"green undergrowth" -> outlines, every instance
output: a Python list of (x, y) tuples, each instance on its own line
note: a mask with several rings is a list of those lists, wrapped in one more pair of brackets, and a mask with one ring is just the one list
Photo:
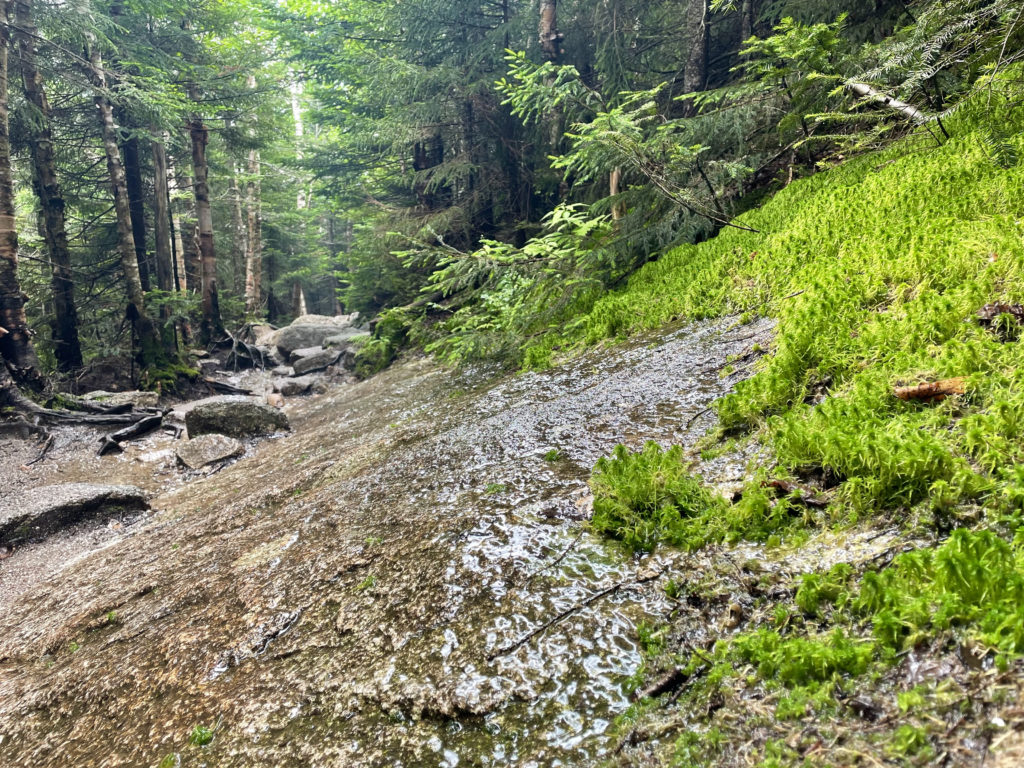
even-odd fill
[[(940, 146), (927, 132), (789, 186), (760, 208), (742, 215), (738, 222), (759, 232), (727, 228), (710, 241), (678, 248), (637, 272), (623, 290), (603, 297), (571, 327), (541, 340), (528, 358), (542, 365), (555, 348), (613, 340), (682, 319), (769, 316), (778, 319), (774, 344), (750, 377), (716, 405), (723, 432), (759, 432), (783, 471), (796, 476), (827, 477), (836, 488), (833, 510), (851, 520), (893, 509), (907, 519), (939, 516), (960, 505), (976, 504), (1004, 512), (1019, 508), (1024, 494), (1024, 440), (1024, 347), (1011, 328), (997, 333), (977, 322), (977, 310), (990, 302), (1024, 302), (1024, 164), (1005, 165), (988, 151), (990, 133), (996, 129), (1024, 155), (1024, 110), (1019, 109), (1020, 90), (1007, 79), (985, 89), (949, 118), (950, 138)], [(905, 402), (893, 396), (893, 386), (966, 376), (966, 393), (939, 403)]]
[(742, 538), (760, 540), (802, 525), (805, 521), (805, 510), (788, 498), (779, 499), (753, 481), (736, 504), (731, 504), (711, 490), (685, 466), (680, 445), (664, 449), (654, 442), (648, 442), (640, 452), (632, 452), (622, 445), (617, 445), (611, 456), (599, 459), (593, 470), (590, 483), (594, 496), (591, 528), (596, 532), (620, 542), (629, 552), (649, 552), (660, 543), (695, 550), (707, 544), (725, 541), (734, 542)]
[[(991, 683), (992, 669), (1005, 670), (1024, 653), (1024, 538), (1009, 542), (992, 531), (957, 529), (939, 546), (906, 551), (885, 567), (841, 563), (821, 572), (804, 574), (788, 596), (776, 602), (766, 599), (744, 627), (719, 632), (717, 641), (705, 651), (644, 641), (669, 630), (644, 626), (640, 643), (654, 665), (677, 667), (687, 681), (679, 701), (687, 728), (674, 737), (674, 748), (664, 764), (686, 766), (734, 764), (728, 750), (760, 751), (760, 765), (849, 765), (849, 754), (858, 753), (868, 764), (883, 761), (903, 765), (923, 765), (950, 746), (944, 741), (954, 734), (946, 722), (960, 722), (963, 732), (991, 727), (982, 707), (999, 705), (998, 690), (972, 700), (963, 691), (975, 684), (966, 674)], [(966, 672), (918, 680), (900, 670), (911, 653), (942, 670), (941, 659)], [(638, 728), (656, 707), (643, 700), (618, 723), (620, 728)], [(824, 740), (847, 747), (847, 757), (820, 754), (806, 763), (803, 754)], [(800, 735), (808, 722), (816, 724), (816, 738), (802, 745)], [(1006, 702), (1016, 701), (1016, 684), (1012, 684)], [(699, 738), (701, 732), (715, 735), (710, 741)], [(771, 734), (788, 736), (776, 742)]]

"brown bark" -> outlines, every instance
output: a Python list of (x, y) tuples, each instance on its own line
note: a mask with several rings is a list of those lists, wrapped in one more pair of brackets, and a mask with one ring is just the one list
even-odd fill
[(147, 232), (144, 202), (144, 189), (140, 157), (140, 143), (137, 136), (133, 136), (123, 142), (124, 167), (131, 225), (136, 256), (138, 262), (141, 284), (144, 292), (149, 292), (151, 285), (149, 260), (146, 248)]
[(246, 223), (247, 227), (245, 264), (246, 268), (245, 281), (245, 294), (246, 312), (250, 315), (255, 315), (261, 304), (262, 250), (261, 225), (261, 204), (260, 159), (258, 150), (253, 149), (249, 151), (248, 164), (248, 178), (246, 182)]
[(4, 18), (0, 24), (0, 407), (9, 402), (10, 393), (15, 391), (7, 369), (8, 364), (18, 377), (28, 379), (35, 377), (38, 365), (32, 344), (24, 310), (24, 300), (17, 274), (18, 260), (18, 238), (15, 220), (14, 194), (10, 147), (8, 108), (8, 52), (10, 40), (9, 17), (11, 2), (4, 2)]
[(179, 168), (174, 168), (174, 175), (177, 190), (187, 192), (188, 196), (179, 196), (177, 205), (174, 206), (175, 214), (174, 218), (176, 235), (178, 239), (179, 271), (183, 289), (195, 293), (200, 287), (198, 228), (195, 215), (192, 177)]
[(94, 100), (100, 118), (101, 132), (114, 202), (118, 239), (118, 253), (124, 278), (128, 303), (127, 316), (133, 323), (138, 336), (140, 362), (145, 366), (157, 363), (164, 357), (162, 345), (156, 325), (147, 314), (132, 230), (125, 176), (118, 144), (118, 129), (114, 119), (112, 106), (106, 95), (106, 80), (101, 54), (96, 47), (90, 53), (90, 73), (96, 93)]
[[(705, 90), (707, 83), (707, 69), (709, 49), (708, 19), (709, 13), (708, 0), (689, 0), (686, 12), (686, 27), (690, 34), (687, 57), (683, 78), (683, 87), (685, 94)], [(692, 115), (696, 111), (691, 101), (687, 101), (684, 106), (686, 114)]]
[(167, 292), (175, 290), (170, 224), (168, 173), (165, 147), (161, 141), (153, 141), (151, 146), (153, 155), (155, 192), (154, 203), (154, 238), (157, 280), (160, 290)]
[(224, 334), (219, 308), (212, 212), (210, 201), (206, 152), (209, 136), (207, 127), (199, 115), (193, 115), (189, 124), (193, 164), (193, 185), (199, 231), (199, 241), (202, 319), (200, 331), (201, 341), (207, 345)]
[[(609, 194), (613, 197), (619, 194), (621, 190), (622, 174), (622, 168), (617, 166), (610, 172), (609, 181)], [(624, 212), (621, 202), (614, 202), (612, 208), (612, 214), (613, 220), (618, 220), (622, 218)]]
[(966, 380), (964, 376), (910, 386), (896, 387), (893, 392), (896, 397), (903, 400), (941, 401), (950, 395), (959, 394), (964, 394)]
[(65, 219), (65, 203), (56, 170), (56, 161), (50, 121), (50, 108), (46, 97), (43, 78), (37, 67), (36, 34), (29, 0), (15, 0), (16, 35), (26, 100), (34, 107), (36, 114), (32, 124), (35, 130), (31, 138), (31, 153), (33, 169), (33, 183), (40, 207), (41, 228), (51, 266), (51, 282), (54, 304), (54, 315), (52, 323), (52, 339), (59, 370), (67, 371), (79, 368), (83, 363), (78, 332), (78, 321)]

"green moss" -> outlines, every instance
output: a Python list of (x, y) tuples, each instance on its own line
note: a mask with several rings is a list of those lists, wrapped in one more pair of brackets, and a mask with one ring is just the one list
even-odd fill
[(395, 348), (389, 340), (373, 338), (369, 341), (356, 353), (354, 361), (354, 371), (356, 376), (361, 379), (366, 379), (383, 370), (392, 362), (396, 354)]
[(723, 511), (726, 502), (712, 494), (700, 481), (688, 472), (682, 461), (682, 450), (678, 445), (663, 451), (655, 442), (648, 442), (640, 453), (631, 453), (625, 446), (617, 445), (611, 457), (601, 458), (594, 467), (590, 483), (594, 496), (591, 526), (595, 531), (620, 541), (630, 551), (650, 551), (660, 542), (684, 546), (696, 546), (704, 541), (698, 521)]

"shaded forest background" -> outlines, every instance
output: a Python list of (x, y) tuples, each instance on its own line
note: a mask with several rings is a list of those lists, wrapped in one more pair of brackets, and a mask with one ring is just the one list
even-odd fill
[[(1021, 54), (1021, 5), (1003, 0), (714, 0), (572, 0), (265, 2), (134, 0), (116, 2), (16, 0), (4, 3), (0, 29), (0, 343), (6, 367), (24, 386), (40, 388), (43, 373), (71, 381), (91, 365), (136, 363), (144, 387), (179, 369), (186, 348), (213, 343), (250, 322), (282, 323), (305, 313), (382, 315), (369, 348), (383, 366), (402, 344), (416, 343), (452, 362), (497, 357), (511, 365), (543, 365), (557, 349), (535, 350), (533, 339), (572, 321), (637, 269), (675, 245), (707, 239), (782, 186), (913, 131), (925, 132), (937, 147), (949, 138), (943, 121), (988, 73), (1009, 67)], [(998, 161), (1009, 145), (994, 128), (986, 149)]]

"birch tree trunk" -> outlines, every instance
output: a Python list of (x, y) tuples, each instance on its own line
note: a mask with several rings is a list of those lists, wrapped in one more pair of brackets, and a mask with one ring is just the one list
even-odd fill
[(246, 249), (245, 303), (247, 315), (256, 315), (261, 305), (262, 249), (261, 226), (261, 207), (260, 160), (259, 151), (251, 148), (248, 158), (248, 177), (246, 183), (246, 220), (247, 226)]
[(232, 287), (234, 294), (238, 296), (243, 294), (246, 270), (245, 261), (247, 248), (246, 244), (247, 232), (243, 219), (241, 193), (238, 181), (238, 169), (233, 166), (228, 193), (231, 205), (232, 237), (230, 245), (230, 254), (232, 274)]
[(136, 329), (139, 343), (139, 360), (144, 367), (157, 364), (164, 359), (164, 352), (156, 325), (147, 313), (135, 249), (124, 170), (121, 161), (118, 143), (118, 130), (114, 119), (112, 106), (106, 95), (106, 79), (101, 55), (97, 47), (90, 52), (90, 73), (96, 93), (94, 99), (100, 119), (101, 132), (114, 201), (118, 240), (118, 251), (129, 304), (127, 314)]
[(195, 293), (200, 287), (198, 229), (196, 221), (194, 203), (190, 203), (194, 198), (192, 177), (179, 167), (172, 168), (176, 189), (180, 192), (186, 190), (188, 197), (178, 197), (178, 203), (173, 207), (176, 235), (178, 239), (178, 252), (180, 261), (179, 272), (182, 283), (182, 289)]
[(32, 344), (24, 310), (24, 298), (17, 275), (18, 259), (18, 238), (15, 220), (13, 177), (11, 161), (8, 106), (8, 54), (11, 31), (9, 21), (11, 2), (4, 2), (4, 19), (0, 22), (0, 405), (5, 404), (4, 391), (14, 389), (7, 370), (8, 365), (19, 379), (32, 379), (37, 375), (38, 364)]
[(224, 334), (219, 308), (212, 211), (210, 201), (206, 152), (209, 136), (207, 128), (200, 115), (192, 115), (189, 126), (192, 149), (193, 169), (193, 185), (199, 233), (199, 242), (202, 320), (200, 330), (200, 340), (207, 345)]
[(58, 369), (65, 372), (80, 368), (83, 362), (78, 332), (78, 322), (65, 218), (65, 202), (56, 171), (56, 162), (51, 126), (51, 111), (46, 97), (43, 77), (37, 67), (36, 32), (32, 18), (30, 0), (13, 0), (16, 23), (15, 27), (25, 98), (36, 110), (31, 139), (31, 154), (33, 169), (33, 184), (40, 207), (41, 228), (50, 262), (54, 312), (52, 324), (52, 338)]

